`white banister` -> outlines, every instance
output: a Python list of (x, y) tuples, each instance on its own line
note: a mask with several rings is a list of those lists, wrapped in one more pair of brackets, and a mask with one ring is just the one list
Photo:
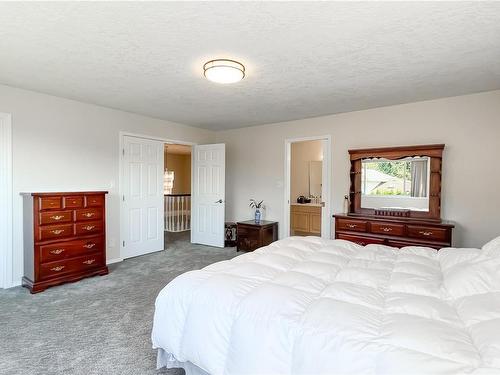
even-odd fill
[(169, 194), (164, 196), (165, 200), (164, 204), (165, 210), (165, 231), (172, 232), (181, 232), (190, 230), (191, 201), (191, 196), (188, 194)]

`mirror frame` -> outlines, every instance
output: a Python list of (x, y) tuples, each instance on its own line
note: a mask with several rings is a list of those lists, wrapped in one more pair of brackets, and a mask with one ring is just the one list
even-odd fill
[(442, 156), (445, 144), (434, 144), (432, 145), (427, 145), (392, 147), (349, 150), (351, 166), (350, 171), (350, 214), (355, 214), (369, 216), (375, 216), (383, 218), (383, 215), (375, 215), (375, 209), (361, 207), (361, 174), (362, 160), (376, 158), (383, 158), (391, 160), (398, 160), (408, 157), (425, 156), (430, 158), (429, 204), (429, 211), (410, 211), (409, 218), (413, 218), (435, 220), (439, 221), (441, 218), (441, 191), (442, 169)]

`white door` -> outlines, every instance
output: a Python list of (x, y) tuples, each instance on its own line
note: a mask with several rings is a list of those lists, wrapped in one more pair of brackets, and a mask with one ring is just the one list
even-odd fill
[(193, 210), (192, 215), (192, 242), (211, 246), (224, 247), (225, 192), (225, 144), (212, 144), (210, 145), (198, 145), (193, 147), (193, 183), (192, 206)]
[(163, 208), (163, 171), (164, 167), (163, 142), (135, 137), (124, 136), (123, 163), (122, 206), (123, 210), (122, 223), (122, 258), (128, 258), (162, 250), (164, 249), (163, 224), (164, 213)]

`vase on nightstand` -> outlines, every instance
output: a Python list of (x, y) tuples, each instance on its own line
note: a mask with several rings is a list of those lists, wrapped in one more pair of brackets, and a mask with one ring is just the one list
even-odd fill
[(261, 209), (256, 209), (255, 212), (255, 223), (259, 224), (261, 222), (261, 218), (262, 214), (260, 210)]

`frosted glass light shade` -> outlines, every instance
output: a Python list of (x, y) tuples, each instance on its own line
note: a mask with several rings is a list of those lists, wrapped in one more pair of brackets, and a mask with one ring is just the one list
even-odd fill
[(242, 64), (238, 62), (233, 60), (223, 59), (218, 59), (216, 60), (212, 60), (204, 64), (204, 74), (207, 79), (213, 82), (224, 84), (234, 83), (242, 80), (245, 76), (245, 68)]

